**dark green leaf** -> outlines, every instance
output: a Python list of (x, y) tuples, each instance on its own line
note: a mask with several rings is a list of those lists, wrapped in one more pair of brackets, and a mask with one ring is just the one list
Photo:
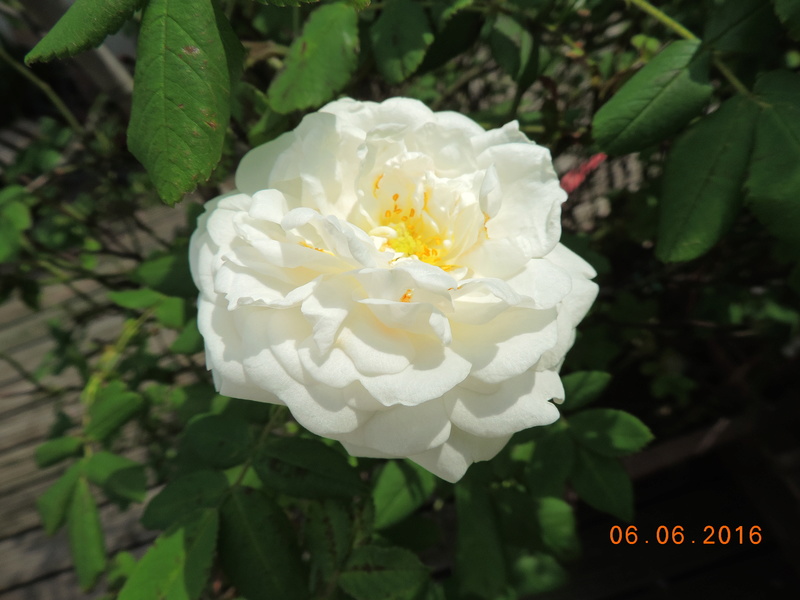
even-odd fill
[(131, 151), (146, 168), (162, 199), (170, 205), (179, 202), (185, 193), (195, 188), (199, 181), (206, 180), (219, 160), (229, 119), (231, 81), (237, 78), (242, 62), (241, 47), (224, 15), (220, 13), (213, 2), (197, 2), (193, 0), (149, 0), (143, 12), (138, 41), (132, 109), (128, 133), (128, 144)]
[(339, 497), (348, 498), (366, 491), (357, 471), (351, 466), (343, 455), (332, 448), (317, 440), (293, 437), (272, 437), (261, 448), (253, 465), (259, 477), (265, 486), (287, 495), (306, 498), (316, 498)]
[(46, 61), (55, 58), (66, 58), (100, 45), (107, 36), (118, 31), (125, 21), (129, 19), (139, 7), (141, 0), (76, 0), (45, 37), (26, 55), (25, 62), (29, 64), (38, 61)]
[(285, 69), (274, 79), (268, 91), (269, 103), (276, 112), (283, 113), (318, 106), (332, 98), (349, 80), (356, 67), (359, 44), (356, 10), (341, 2), (320, 7), (312, 13), (305, 25), (301, 36), (294, 41), (287, 56)]
[(197, 511), (171, 527), (157, 538), (155, 544), (143, 557), (119, 594), (119, 600), (193, 600), (199, 597), (206, 584), (214, 554), (218, 529), (219, 514), (217, 510), (208, 508)]
[(800, 41), (800, 2), (797, 0), (773, 0), (775, 11), (781, 22), (785, 24), (791, 37), (796, 41)]
[(571, 480), (576, 492), (586, 502), (598, 510), (608, 513), (626, 522), (631, 522), (633, 517), (633, 496), (632, 485), (629, 477), (617, 459), (599, 455), (580, 449), (578, 453), (578, 459)]
[(196, 456), (209, 465), (220, 468), (227, 468), (241, 463), (246, 457), (251, 443), (248, 423), (239, 418), (225, 414), (220, 415), (203, 415), (191, 421), (185, 431), (183, 438), (184, 443)]
[(204, 347), (203, 339), (198, 330), (196, 318), (192, 318), (187, 322), (179, 335), (170, 346), (170, 352), (189, 355), (202, 352)]
[(143, 501), (146, 493), (146, 477), (143, 464), (109, 452), (102, 451), (94, 453), (87, 461), (85, 470), (86, 475), (91, 482), (102, 488), (111, 499), (119, 499), (139, 502)]
[(422, 63), (427, 49), (434, 39), (427, 17), (421, 5), (411, 0), (388, 0), (378, 18), (371, 27), (370, 31), (373, 51), (378, 69), (388, 83), (397, 84), (408, 78)]
[(707, 252), (730, 227), (740, 208), (743, 185), (751, 152), (757, 106), (751, 100), (738, 96), (725, 102), (718, 111), (701, 119), (677, 139), (670, 152), (666, 163), (662, 195), (659, 205), (658, 241), (655, 253), (660, 260), (667, 262), (691, 260)]
[(610, 373), (599, 371), (579, 371), (562, 377), (562, 381), (565, 391), (565, 400), (562, 407), (563, 411), (572, 411), (587, 405), (599, 398), (610, 382), (612, 378)]
[(705, 44), (720, 52), (743, 54), (759, 54), (769, 45), (774, 43), (774, 39), (778, 31), (777, 22), (769, 3), (762, 0), (727, 0), (723, 2), (717, 2), (708, 18), (703, 40)]
[(701, 112), (711, 96), (712, 89), (708, 76), (710, 60), (708, 53), (701, 50), (699, 40), (681, 40), (671, 44), (655, 57), (628, 81), (596, 114), (593, 121), (594, 136), (602, 150), (615, 154), (624, 154), (640, 150), (665, 139), (680, 129)]
[(576, 558), (580, 552), (580, 545), (577, 535), (575, 517), (572, 507), (560, 498), (545, 497), (537, 499), (536, 512), (536, 517), (542, 540), (547, 548), (561, 559), (568, 560)]
[(561, 421), (557, 422), (556, 426), (551, 425), (545, 434), (536, 439), (533, 453), (533, 457), (527, 470), (527, 486), (531, 494), (537, 497), (548, 496), (554, 496), (559, 497), (563, 495), (566, 480), (571, 474), (575, 461), (576, 451), (574, 442)]
[(534, 595), (554, 590), (565, 585), (570, 577), (567, 572), (551, 554), (540, 552), (529, 554), (523, 554), (515, 559), (512, 567), (515, 589), (520, 596), (527, 598)]
[(375, 528), (380, 529), (390, 526), (408, 517), (428, 499), (434, 491), (436, 483), (435, 477), (425, 469), (409, 461), (394, 460), (387, 463), (378, 476), (373, 489), (372, 495), (375, 506)]
[(52, 439), (45, 442), (36, 448), (35, 454), (35, 458), (38, 468), (44, 468), (57, 463), (66, 458), (79, 454), (83, 447), (83, 442), (78, 438), (69, 436)]
[(150, 259), (139, 265), (132, 273), (132, 278), (136, 281), (165, 295), (187, 298), (196, 298), (198, 291), (192, 280), (189, 265), (188, 253), (185, 249), (172, 254)]
[(577, 441), (592, 451), (605, 456), (623, 456), (640, 450), (654, 438), (647, 426), (634, 416), (624, 411), (613, 409), (595, 409), (581, 412), (569, 418), (569, 430)]
[(26, 200), (31, 196), (22, 186), (12, 185), (0, 190), (0, 263), (13, 260), (21, 247), (23, 232), (31, 227), (32, 223), (29, 209)]
[(87, 479), (82, 476), (76, 482), (67, 520), (67, 525), (71, 551), (80, 587), (85, 591), (92, 588), (100, 574), (105, 570), (106, 560), (104, 537), (97, 506), (92, 496)]
[(295, 538), (290, 523), (281, 509), (261, 492), (247, 488), (235, 488), (223, 505), (219, 547), (219, 554), (223, 569), (236, 589), (249, 600), (307, 600), (308, 588)]
[(142, 525), (149, 529), (167, 529), (182, 517), (200, 508), (218, 507), (223, 495), (228, 490), (228, 484), (225, 476), (216, 471), (205, 470), (192, 472), (168, 483), (148, 504), (141, 519)]
[(308, 506), (306, 526), (304, 531), (306, 543), (310, 554), (311, 578), (315, 585), (315, 589), (319, 589), (335, 578), (337, 573), (342, 567), (353, 545), (354, 537), (353, 525), (348, 504), (344, 501), (336, 499), (329, 499), (319, 502), (311, 502)]
[(260, 3), (272, 6), (285, 7), (298, 7), (303, 4), (312, 3), (318, 2), (320, 0), (258, 0)]
[(44, 525), (45, 530), (48, 535), (54, 534), (64, 522), (72, 499), (74, 490), (82, 470), (82, 463), (78, 462), (69, 467), (65, 473), (37, 499), (36, 504)]
[(796, 247), (800, 247), (800, 170), (798, 166), (800, 162), (800, 76), (787, 71), (773, 71), (758, 79), (755, 91), (766, 105), (762, 106), (756, 128), (755, 140), (749, 175), (746, 185), (749, 193), (748, 202), (751, 209), (770, 232), (780, 239)]
[(344, 570), (338, 579), (339, 586), (356, 600), (395, 599), (412, 599), (429, 578), (427, 570), (420, 562), (416, 555), (404, 549), (392, 547), (364, 546), (353, 551)]
[(498, 63), (518, 84), (523, 91), (531, 85), (538, 75), (538, 47), (531, 32), (522, 24), (518, 20), (507, 15), (499, 14), (489, 36), (489, 42), (493, 56)]
[(137, 414), (141, 409), (144, 403), (140, 395), (127, 389), (126, 385), (120, 381), (113, 381), (98, 392), (94, 402), (88, 409), (89, 423), (85, 430), (86, 438), (97, 441), (103, 441)]
[(507, 583), (507, 568), (504, 556), (503, 544), (498, 527), (497, 519), (490, 501), (485, 464), (477, 464), (472, 466), (464, 479), (454, 488), (458, 525), (455, 572), (459, 593), (463, 595), (473, 595), (480, 598), (493, 598), (503, 590)]
[(176, 297), (164, 297), (155, 310), (155, 316), (159, 323), (168, 328), (174, 329), (178, 329), (182, 328), (186, 320), (186, 300)]

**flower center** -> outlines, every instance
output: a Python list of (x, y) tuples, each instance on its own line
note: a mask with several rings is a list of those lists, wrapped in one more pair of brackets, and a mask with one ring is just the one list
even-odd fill
[(381, 190), (381, 185), (384, 175), (379, 175), (373, 184), (373, 192), (376, 198), (383, 201), (384, 206), (389, 206), (384, 211), (379, 220), (382, 230), (381, 234), (387, 237), (386, 245), (396, 252), (409, 256), (414, 255), (424, 262), (438, 266), (445, 270), (452, 270), (456, 265), (442, 264), (452, 243), (449, 239), (442, 239), (438, 225), (427, 208), (431, 192), (427, 190), (420, 194), (418, 189), (409, 184), (393, 187), (401, 189), (390, 194), (388, 190)]

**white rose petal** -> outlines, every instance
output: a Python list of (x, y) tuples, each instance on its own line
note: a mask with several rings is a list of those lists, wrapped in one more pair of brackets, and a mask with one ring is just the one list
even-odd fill
[(199, 290), (198, 325), (205, 341), (207, 365), (221, 394), (286, 405), (300, 424), (317, 434), (337, 439), (354, 456), (407, 457), (448, 481), (458, 481), (472, 462), (491, 459), (520, 429), (554, 422), (563, 393), (558, 371), (575, 337), (575, 328), (598, 295), (592, 267), (559, 243), (561, 191), (548, 151), (527, 139), (515, 122), (488, 132), (465, 116), (450, 112), (435, 113), (416, 100), (396, 98), (378, 103), (340, 99), (305, 117), (296, 129), (246, 154), (235, 175), (238, 191), (209, 202), (190, 244), (190, 267)]

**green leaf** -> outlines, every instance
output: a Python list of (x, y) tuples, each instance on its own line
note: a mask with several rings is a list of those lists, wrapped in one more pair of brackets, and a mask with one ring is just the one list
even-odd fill
[(569, 574), (559, 563), (553, 555), (542, 552), (535, 552), (530, 554), (524, 553), (515, 559), (512, 567), (515, 590), (520, 596), (525, 598), (557, 589), (564, 586), (569, 581)]
[(777, 21), (770, 7), (770, 3), (763, 0), (728, 0), (724, 2), (716, 2), (708, 18), (703, 40), (706, 45), (712, 47), (715, 51), (738, 54), (758, 54), (774, 43), (775, 37), (778, 33)]
[(200, 508), (210, 508), (219, 506), (224, 493), (228, 490), (228, 484), (224, 475), (216, 471), (203, 470), (192, 472), (177, 478), (166, 485), (161, 492), (150, 500), (141, 518), (142, 525), (149, 529), (167, 529), (182, 517)]
[(527, 479), (527, 486), (533, 496), (539, 497), (546, 496), (555, 496), (559, 497), (563, 495), (566, 480), (571, 474), (574, 466), (576, 454), (575, 444), (565, 427), (562, 420), (551, 426), (539, 437), (535, 441), (533, 456), (526, 471)]
[(242, 49), (226, 18), (216, 7), (216, 2), (188, 0), (149, 0), (143, 12), (138, 42), (131, 117), (128, 132), (128, 148), (146, 168), (161, 198), (169, 204), (177, 203), (201, 181), (207, 179), (220, 158), (229, 119), (231, 81), (237, 79), (242, 64)]
[(378, 69), (385, 80), (391, 84), (399, 84), (409, 77), (422, 63), (427, 49), (433, 41), (434, 37), (424, 10), (420, 4), (411, 0), (388, 0), (376, 21), (371, 25), (370, 32), (373, 51)]
[(565, 560), (575, 559), (580, 553), (580, 546), (577, 534), (575, 517), (572, 507), (561, 498), (547, 497), (537, 499), (536, 518), (543, 544), (559, 558)]
[(796, 41), (800, 41), (800, 2), (797, 0), (773, 0), (775, 11), (781, 22), (785, 24), (791, 37)]
[(310, 555), (311, 579), (314, 584), (314, 589), (320, 589), (335, 578), (348, 556), (354, 541), (354, 533), (352, 520), (348, 504), (344, 501), (336, 499), (328, 499), (320, 502), (312, 502), (308, 504), (307, 519), (304, 531), (306, 544)]
[(253, 464), (257, 474), (265, 486), (287, 495), (305, 498), (350, 497), (363, 493), (365, 488), (356, 470), (349, 465), (346, 457), (332, 448), (317, 440), (294, 437), (272, 437), (260, 449)]
[(504, 14), (499, 14), (489, 35), (489, 43), (492, 51), (492, 55), (501, 67), (516, 81), (523, 92), (534, 82), (538, 74), (538, 46), (528, 28), (523, 25), (516, 19)]
[(92, 496), (87, 479), (82, 476), (77, 480), (70, 505), (67, 522), (70, 547), (80, 587), (86, 592), (93, 587), (99, 576), (105, 570), (106, 560), (104, 537), (97, 506)]
[(142, 502), (146, 494), (146, 478), (144, 465), (122, 456), (105, 451), (100, 451), (95, 453), (87, 460), (85, 470), (86, 475), (91, 482), (102, 488), (111, 499), (117, 500)]
[(57, 463), (66, 458), (79, 454), (83, 447), (83, 442), (79, 438), (69, 436), (52, 439), (45, 442), (36, 448), (35, 454), (35, 458), (38, 468), (44, 468)]
[(283, 113), (318, 106), (331, 99), (349, 80), (356, 67), (359, 44), (357, 24), (357, 14), (354, 8), (342, 3), (335, 3), (319, 7), (313, 12), (304, 26), (302, 35), (291, 44), (284, 68), (272, 82), (268, 91), (269, 104), (276, 112)]
[(36, 502), (37, 508), (42, 519), (46, 533), (52, 536), (62, 525), (66, 517), (73, 495), (74, 490), (83, 468), (82, 462), (78, 462), (69, 467), (64, 474), (39, 497)]
[(196, 317), (194, 317), (186, 322), (180, 334), (170, 346), (169, 350), (173, 353), (192, 355), (203, 351), (204, 347), (204, 342), (202, 337), (198, 330)]
[(493, 598), (505, 588), (507, 581), (507, 568), (504, 557), (503, 544), (498, 527), (497, 518), (490, 501), (487, 469), (484, 463), (473, 465), (463, 480), (454, 488), (458, 525), (455, 572), (459, 593), (463, 595), (473, 595), (480, 598)]
[(134, 572), (126, 582), (119, 595), (119, 600), (193, 600), (199, 597), (205, 587), (214, 555), (219, 521), (218, 511), (208, 508), (194, 512), (190, 516), (175, 524), (158, 537), (154, 545), (139, 562)]
[(248, 453), (251, 442), (248, 423), (240, 418), (225, 414), (217, 415), (211, 414), (201, 416), (192, 420), (186, 429), (182, 441), (191, 452), (207, 464), (219, 468), (227, 468), (238, 464), (244, 461)]
[(22, 244), (23, 232), (31, 227), (32, 222), (27, 202), (32, 196), (22, 186), (12, 185), (0, 190), (0, 263), (9, 261), (15, 258)]
[(725, 102), (718, 111), (701, 119), (679, 137), (671, 149), (666, 162), (662, 194), (659, 205), (659, 216), (656, 255), (661, 261), (668, 262), (691, 260), (707, 252), (730, 227), (739, 211), (743, 185), (751, 152), (755, 121), (757, 117), (757, 105), (747, 98), (737, 96)]
[(140, 6), (142, 0), (76, 0), (42, 40), (29, 52), (25, 59), (26, 65), (38, 61), (46, 61), (55, 58), (66, 58), (100, 45), (107, 36), (118, 31)]
[(247, 488), (234, 488), (223, 505), (219, 545), (219, 555), (223, 570), (237, 590), (249, 600), (307, 600), (308, 588), (300, 559), (300, 554), (290, 523), (281, 509), (261, 492)]
[(319, 2), (319, 0), (256, 0), (259, 2), (266, 5), (282, 7), (298, 7), (303, 4)]
[(164, 297), (158, 306), (155, 311), (155, 316), (159, 323), (168, 328), (175, 329), (181, 329), (186, 321), (186, 315), (187, 309), (185, 300), (177, 297)]
[(375, 529), (383, 529), (401, 521), (416, 511), (432, 494), (436, 485), (436, 478), (425, 469), (409, 461), (393, 460), (386, 463), (377, 478), (372, 493), (373, 500), (375, 505)]
[(800, 170), (798, 166), (800, 162), (800, 76), (787, 71), (773, 71), (761, 77), (756, 83), (755, 90), (763, 103), (756, 127), (755, 140), (749, 175), (746, 184), (749, 193), (748, 204), (757, 217), (772, 234), (795, 247), (800, 247)]
[(610, 382), (612, 378), (610, 373), (599, 371), (579, 371), (562, 377), (562, 381), (565, 391), (565, 400), (562, 407), (564, 411), (572, 411), (585, 406), (593, 402), (599, 398)]
[(599, 454), (612, 457), (626, 455), (639, 451), (653, 439), (653, 435), (647, 426), (634, 416), (624, 411), (613, 409), (594, 409), (581, 412), (569, 418), (569, 430), (577, 441), (590, 450)]
[(186, 298), (195, 298), (199, 292), (193, 282), (189, 266), (188, 251), (181, 249), (175, 253), (150, 259), (139, 265), (132, 273), (132, 278), (139, 283), (165, 295)]
[(629, 477), (617, 459), (599, 455), (579, 449), (577, 462), (571, 479), (574, 489), (583, 500), (598, 510), (608, 513), (626, 522), (631, 522), (633, 518), (633, 496), (632, 485)]
[(140, 395), (127, 389), (126, 385), (120, 381), (113, 381), (99, 391), (95, 400), (88, 410), (89, 423), (84, 432), (87, 438), (96, 441), (103, 441), (137, 414), (143, 406), (144, 402)]
[(671, 44), (655, 57), (628, 81), (596, 114), (593, 121), (594, 136), (603, 151), (615, 154), (624, 154), (640, 150), (665, 139), (680, 129), (701, 112), (711, 96), (712, 88), (708, 76), (710, 60), (708, 53), (701, 50), (699, 40), (681, 40)]
[(429, 578), (428, 571), (414, 554), (404, 549), (393, 547), (364, 546), (354, 550), (344, 570), (338, 579), (338, 583), (342, 590), (357, 600), (368, 600), (397, 598), (412, 599)]

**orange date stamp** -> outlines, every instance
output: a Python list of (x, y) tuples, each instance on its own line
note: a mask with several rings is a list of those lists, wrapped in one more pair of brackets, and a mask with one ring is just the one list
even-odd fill
[(618, 524), (611, 527), (609, 536), (612, 544), (617, 545), (624, 544), (629, 545), (648, 544), (652, 542), (659, 545), (673, 544), (671, 545), (692, 544), (712, 545), (745, 544), (757, 545), (762, 542), (762, 529), (758, 525), (747, 527), (741, 525), (734, 527), (723, 525), (718, 526), (708, 525), (704, 526), (702, 532), (697, 532), (696, 538), (681, 525), (670, 526), (660, 525), (653, 531), (641, 531), (633, 525), (624, 528)]

